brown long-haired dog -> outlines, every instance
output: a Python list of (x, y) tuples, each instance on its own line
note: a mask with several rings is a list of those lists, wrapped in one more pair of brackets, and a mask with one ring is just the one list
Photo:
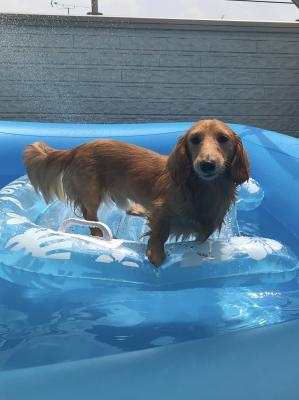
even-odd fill
[[(101, 203), (109, 198), (122, 207), (128, 207), (129, 200), (143, 207), (146, 211), (150, 228), (147, 255), (152, 264), (159, 266), (165, 258), (164, 245), (169, 235), (184, 236), (195, 234), (200, 241), (205, 241), (216, 229), (220, 230), (226, 213), (235, 200), (236, 186), (249, 179), (249, 160), (240, 138), (223, 122), (216, 120), (202, 120), (190, 128), (178, 141), (176, 146), (168, 158), (147, 149), (113, 140), (103, 139), (93, 141), (68, 150), (54, 150), (41, 141), (25, 147), (24, 160), (29, 178), (36, 191), (40, 191), (48, 203), (54, 196), (71, 203), (80, 209), (86, 220), (97, 221), (97, 211)], [(91, 234), (101, 236), (101, 230), (91, 227)]]

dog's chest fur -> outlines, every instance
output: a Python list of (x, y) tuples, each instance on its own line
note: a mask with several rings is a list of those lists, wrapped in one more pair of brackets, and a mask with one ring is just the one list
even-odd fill
[(228, 210), (235, 201), (235, 185), (231, 182), (216, 181), (204, 183), (200, 182), (191, 182), (192, 186), (192, 190), (186, 190), (178, 192), (180, 197), (174, 205), (176, 209), (173, 217), (171, 221), (171, 233), (177, 236), (181, 235), (185, 237), (193, 233), (197, 235), (198, 239), (204, 241), (216, 230), (220, 230), (225, 216)]

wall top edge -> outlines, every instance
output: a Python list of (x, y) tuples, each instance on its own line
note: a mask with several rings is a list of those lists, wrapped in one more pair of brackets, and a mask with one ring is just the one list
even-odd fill
[(120, 17), (72, 15), (38, 14), (8, 14), (0, 13), (0, 25), (13, 25), (54, 26), (88, 26), (94, 28), (96, 27), (101, 28), (107, 27), (122, 28), (166, 29), (201, 30), (249, 31), (280, 32), (299, 33), (299, 22), (250, 21), (202, 20), (185, 19), (157, 18), (142, 18)]

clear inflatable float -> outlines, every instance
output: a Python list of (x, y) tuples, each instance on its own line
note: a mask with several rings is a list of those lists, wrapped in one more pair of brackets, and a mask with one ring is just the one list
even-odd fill
[(112, 205), (105, 206), (99, 210), (100, 227), (104, 233), (104, 239), (89, 236), (87, 223), (73, 214), (71, 210), (58, 200), (49, 205), (34, 191), (26, 175), (5, 186), (0, 192), (0, 245), (2, 249), (0, 253), (0, 277), (10, 281), (32, 287), (47, 288), (67, 288), (129, 286), (146, 290), (174, 290), (184, 288), (247, 285), (269, 282), (283, 282), (293, 279), (299, 266), (297, 259), (288, 248), (276, 240), (259, 237), (240, 237), (237, 219), (237, 210), (249, 211), (259, 206), (263, 198), (263, 190), (253, 178), (240, 187), (236, 207), (232, 208), (226, 217), (224, 226), (220, 234), (215, 234), (204, 243), (200, 243), (193, 240), (177, 242), (169, 241), (166, 245), (167, 259), (157, 271), (146, 258), (146, 238), (140, 239), (147, 228), (143, 218), (128, 215), (123, 211)]

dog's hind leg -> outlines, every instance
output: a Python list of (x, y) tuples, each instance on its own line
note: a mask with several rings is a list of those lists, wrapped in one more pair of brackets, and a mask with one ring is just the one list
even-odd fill
[[(97, 222), (98, 220), (97, 212), (100, 206), (104, 199), (104, 194), (95, 186), (91, 185), (91, 188), (89, 192), (84, 192), (84, 194), (80, 196), (78, 203), (79, 204), (84, 218), (88, 221), (93, 221)], [(103, 237), (103, 234), (100, 228), (92, 227), (90, 229), (91, 235), (96, 236)]]
[[(87, 205), (89, 206), (83, 206), (82, 204), (81, 209), (84, 219), (85, 219), (88, 221), (96, 221), (97, 223), (98, 219), (97, 214), (98, 206), (93, 206)], [(93, 227), (91, 227), (90, 230), (92, 236), (96, 236), (103, 237), (103, 233), (102, 232), (99, 228)]]

